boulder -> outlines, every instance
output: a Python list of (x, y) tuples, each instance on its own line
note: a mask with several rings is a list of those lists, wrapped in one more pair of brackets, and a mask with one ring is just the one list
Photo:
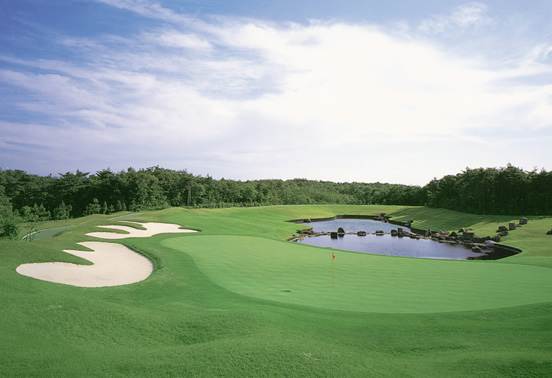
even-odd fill
[(345, 233), (344, 229), (340, 227), (339, 227), (337, 231), (338, 235), (344, 235)]
[(515, 230), (516, 228), (516, 224), (514, 223), (509, 223), (509, 230)]
[(491, 239), (496, 243), (502, 242), (501, 241), (501, 237), (498, 233), (497, 235), (496, 235)]
[(380, 230), (376, 230), (375, 234), (379, 236), (380, 236), (384, 235), (384, 231)]
[(528, 221), (528, 219), (524, 217), (520, 219), (519, 224), (522, 225), (526, 225)]
[(337, 239), (338, 237), (338, 236), (337, 232), (332, 232), (331, 231), (330, 236), (332, 239)]
[(391, 229), (391, 236), (398, 236), (398, 231), (393, 229), (392, 231)]
[(506, 226), (502, 225), (498, 227), (498, 232), (504, 232), (506, 231), (507, 233), (508, 229)]
[(358, 231), (357, 234), (359, 236), (365, 236), (367, 235), (366, 231)]
[(425, 237), (431, 237), (432, 235), (432, 233), (430, 229), (427, 229), (425, 233)]
[(545, 234), (549, 235), (552, 235), (552, 229)]
[(473, 232), (464, 232), (463, 235), (463, 239), (466, 240), (472, 240), (475, 235)]

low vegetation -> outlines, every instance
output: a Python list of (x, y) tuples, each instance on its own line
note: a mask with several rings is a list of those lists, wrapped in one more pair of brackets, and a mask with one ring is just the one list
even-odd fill
[(522, 249), (523, 254), (498, 261), (435, 261), (335, 251), (335, 287), (331, 287), (331, 252), (326, 249), (285, 242), (300, 226), (285, 221), (300, 218), (319, 218), (343, 214), (374, 215), (384, 212), (397, 220), (414, 219), (414, 225), (424, 228), (451, 230), (471, 226), (478, 235), (516, 218), (511, 216), (485, 216), (422, 207), (329, 205), (210, 209), (171, 208), (134, 215), (131, 220), (177, 223), (186, 228), (200, 229), (200, 234), (160, 235), (145, 239), (127, 239), (120, 242), (149, 257), (156, 264), (154, 274), (143, 282), (119, 287), (88, 289), (45, 282), (18, 275), (14, 268), (23, 263), (54, 261), (79, 262), (78, 258), (60, 252), (92, 238), (84, 235), (100, 225), (114, 224), (113, 216), (93, 215), (77, 219), (45, 222), (43, 228), (70, 226), (52, 237), (32, 241), (0, 240), (0, 335), (0, 376), (336, 376), (489, 377), (550, 376), (552, 369), (552, 249), (544, 229), (552, 227), (552, 217), (528, 216), (528, 224), (510, 233), (504, 242)]

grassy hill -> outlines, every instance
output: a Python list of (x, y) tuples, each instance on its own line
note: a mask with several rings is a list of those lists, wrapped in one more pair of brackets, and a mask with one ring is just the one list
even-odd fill
[(475, 376), (488, 377), (551, 376), (552, 367), (552, 236), (544, 235), (552, 226), (552, 218), (529, 218), (529, 224), (507, 235), (505, 243), (523, 249), (523, 254), (498, 261), (442, 261), (369, 255), (342, 251), (336, 252), (334, 288), (331, 279), (331, 252), (326, 249), (285, 242), (300, 226), (285, 221), (290, 219), (326, 217), (342, 214), (374, 215), (384, 212), (399, 220), (413, 219), (415, 227), (449, 230), (471, 226), (478, 235), (493, 234), (497, 227), (520, 217), (482, 216), (419, 207), (381, 206), (282, 206), (276, 207), (190, 210), (175, 208), (137, 215), (127, 220), (175, 223), (202, 231), (194, 234), (160, 235), (145, 239), (125, 239), (120, 242), (151, 258), (156, 269), (149, 279), (132, 285), (107, 288), (80, 288), (41, 281), (18, 275), (14, 268), (23, 263), (52, 261), (83, 262), (76, 257), (63, 253), (61, 249), (79, 249), (75, 243), (94, 239), (83, 235), (98, 226), (115, 223), (109, 216), (95, 216), (45, 224), (41, 228), (69, 226), (56, 236), (28, 242), (0, 241), (0, 376), (389, 376)]

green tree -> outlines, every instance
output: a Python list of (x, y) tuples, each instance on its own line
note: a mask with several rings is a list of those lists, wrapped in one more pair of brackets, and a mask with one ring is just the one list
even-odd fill
[(101, 214), (107, 214), (109, 209), (106, 201), (103, 201), (101, 208)]
[(63, 201), (67, 204), (71, 206), (74, 215), (78, 216), (82, 215), (91, 199), (90, 192), (91, 191), (90, 180), (88, 177), (89, 173), (77, 170), (76, 173), (68, 172), (64, 174), (61, 174), (55, 185), (56, 196), (59, 203)]
[(56, 220), (62, 220), (69, 219), (71, 216), (71, 205), (66, 205), (64, 201), (62, 201), (59, 206), (54, 209), (53, 214), (53, 218)]
[(18, 233), (17, 219), (12, 210), (12, 206), (10, 200), (5, 194), (3, 186), (0, 186), (0, 238), (13, 238), (17, 237)]
[(101, 206), (98, 199), (97, 198), (93, 198), (92, 202), (87, 205), (84, 211), (84, 215), (100, 214), (101, 212)]
[(36, 203), (32, 206), (24, 206), (21, 210), (21, 215), (24, 221), (30, 222), (45, 221), (51, 219), (51, 215), (50, 211), (45, 208), (43, 204), (37, 205)]

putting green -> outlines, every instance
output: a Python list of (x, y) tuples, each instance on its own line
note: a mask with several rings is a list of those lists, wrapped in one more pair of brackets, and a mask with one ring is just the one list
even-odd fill
[(550, 268), (490, 262), (439, 260), (392, 257), (349, 252), (335, 251), (334, 270), (334, 287), (332, 287), (332, 252), (327, 249), (255, 237), (235, 236), (196, 236), (165, 239), (162, 244), (191, 256), (201, 271), (214, 282), (230, 291), (243, 295), (273, 301), (338, 310), (389, 313), (420, 313), (479, 310), (522, 305), (552, 301), (552, 272)]

